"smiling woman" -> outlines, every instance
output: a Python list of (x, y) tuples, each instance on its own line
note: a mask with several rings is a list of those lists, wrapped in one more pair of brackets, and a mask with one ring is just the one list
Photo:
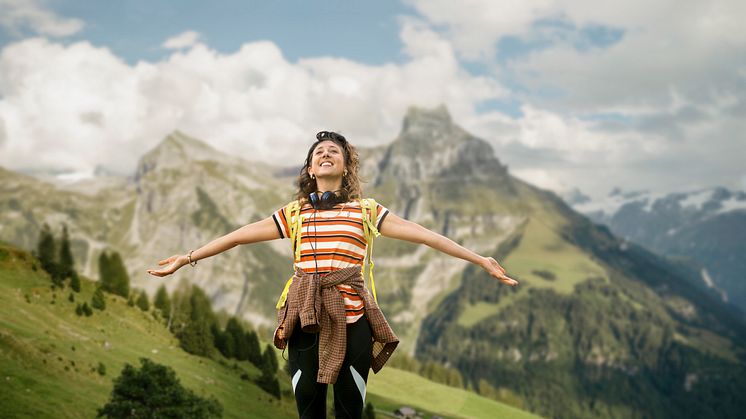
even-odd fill
[(196, 265), (198, 260), (215, 255), (238, 245), (289, 237), (293, 247), (295, 274), (287, 283), (278, 303), (278, 325), (274, 337), (275, 347), (289, 350), (289, 364), (299, 417), (325, 417), (327, 384), (334, 384), (334, 407), (337, 417), (361, 418), (363, 410), (369, 369), (377, 372), (384, 366), (399, 342), (378, 306), (370, 262), (370, 292), (362, 275), (364, 260), (370, 260), (373, 238), (379, 235), (427, 245), (435, 249), (478, 265), (502, 283), (513, 286), (518, 285), (493, 258), (480, 256), (445, 237), (395, 215), (372, 199), (363, 199), (358, 175), (359, 159), (356, 149), (341, 134), (322, 130), (316, 136), (316, 141), (310, 148), (298, 178), (298, 190), (294, 201), (276, 211), (268, 218), (245, 226), (185, 255), (175, 255), (158, 263), (168, 267), (158, 270), (147, 270), (151, 275), (162, 276), (171, 274), (186, 264)]

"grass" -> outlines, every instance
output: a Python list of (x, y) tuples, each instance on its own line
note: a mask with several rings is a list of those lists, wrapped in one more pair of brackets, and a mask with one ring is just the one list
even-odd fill
[[(128, 306), (125, 299), (107, 294), (105, 311), (94, 310), (92, 317), (77, 316), (74, 312), (77, 303), (90, 302), (96, 283), (83, 279), (81, 293), (74, 293), (75, 302), (68, 301), (70, 288), (52, 290), (48, 277), (29, 254), (0, 244), (0, 381), (4, 388), (0, 395), (0, 415), (4, 418), (28, 417), (41, 418), (92, 418), (110, 397), (114, 377), (118, 376), (126, 363), (139, 367), (139, 358), (146, 357), (157, 363), (173, 367), (183, 385), (201, 396), (215, 396), (223, 406), (225, 418), (294, 418), (297, 413), (288, 377), (281, 373), (282, 400), (277, 401), (251, 382), (240, 379), (243, 372), (253, 379), (260, 375), (258, 369), (247, 362), (237, 362), (217, 356), (215, 360), (198, 357), (185, 353), (157, 316)], [(378, 374), (370, 374), (368, 397), (381, 417), (402, 406), (410, 406), (424, 413), (456, 418), (504, 417), (509, 418), (534, 417), (527, 413), (466, 391), (434, 383), (412, 373), (386, 367)], [(105, 366), (106, 374), (101, 376), (97, 371), (99, 362)]]
[[(246, 417), (247, 408), (255, 418), (291, 418), (296, 416), (294, 402), (288, 398), (278, 402), (254, 384), (239, 377), (245, 372), (253, 379), (261, 373), (251, 363), (226, 360), (222, 363), (188, 354), (178, 347), (178, 343), (162, 324), (150, 314), (128, 306), (123, 298), (106, 295), (107, 308), (102, 312), (95, 309), (92, 317), (78, 317), (74, 312), (77, 302), (90, 301), (94, 288), (93, 282), (82, 280), (82, 290), (74, 303), (67, 300), (71, 289), (51, 291), (46, 275), (24, 269), (9, 269), (6, 261), (0, 263), (0, 365), (4, 387), (0, 401), (4, 417), (79, 417), (90, 418), (109, 399), (113, 378), (119, 375), (126, 362), (139, 367), (139, 358), (144, 357), (173, 368), (184, 386), (203, 396), (214, 396), (223, 404), (225, 418)], [(105, 364), (107, 375), (101, 376), (95, 370), (99, 362)]]
[[(458, 324), (464, 327), (469, 328), (486, 318), (498, 312), (502, 302), (509, 300), (507, 299), (503, 299), (498, 303), (490, 303), (482, 301), (476, 302), (478, 303), (468, 305), (458, 318)], [(514, 303), (514, 300), (509, 302)]]
[(369, 377), (369, 386), (368, 390), (371, 395), (371, 399), (375, 406), (385, 406), (393, 400), (401, 404), (402, 397), (406, 398), (406, 405), (413, 407), (422, 406), (425, 408), (416, 410), (439, 415), (443, 417), (460, 418), (497, 418), (508, 419), (539, 418), (532, 414), (504, 404), (477, 395), (469, 391), (431, 382), (413, 373), (392, 368), (384, 368), (378, 373)]
[[(609, 281), (605, 270), (580, 249), (566, 241), (556, 233), (552, 227), (539, 219), (532, 217), (527, 224), (523, 237), (517, 248), (513, 250), (501, 264), (505, 267), (509, 274), (519, 280), (526, 279), (525, 283), (521, 284), (522, 288), (533, 287), (550, 288), (561, 294), (567, 295), (573, 292), (575, 285), (584, 281), (591, 277), (599, 277)], [(552, 273), (556, 276), (556, 280), (547, 280), (538, 275), (533, 271), (547, 271)]]

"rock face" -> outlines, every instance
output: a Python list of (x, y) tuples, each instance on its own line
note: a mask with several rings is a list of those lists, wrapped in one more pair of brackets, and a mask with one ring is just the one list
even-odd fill
[(643, 245), (660, 254), (676, 258), (685, 258), (692, 265), (692, 269), (700, 273), (696, 283), (703, 291), (716, 293), (720, 299), (742, 309), (746, 306), (746, 258), (742, 257), (746, 252), (746, 202), (746, 193), (722, 188), (708, 188), (694, 191), (664, 194), (653, 194), (646, 192), (624, 192), (616, 188), (605, 200), (577, 202), (573, 208), (584, 213), (596, 222), (607, 225), (614, 234)]
[[(690, 414), (710, 418), (709, 411), (733, 412), (746, 407), (736, 393), (744, 390), (744, 323), (724, 305), (692, 284), (698, 281), (689, 268), (657, 256), (595, 224), (566, 205), (559, 197), (512, 177), (487, 143), (455, 125), (445, 107), (428, 110), (412, 108), (405, 117), (400, 135), (387, 145), (361, 151), (365, 195), (372, 197), (398, 215), (444, 235), (479, 254), (496, 258), (520, 284), (516, 289), (498, 283), (479, 268), (426, 247), (380, 237), (374, 245), (379, 303), (402, 340), (401, 348), (423, 361), (436, 361), (460, 370), (465, 382), (489, 394), (509, 394), (531, 410), (551, 417), (678, 417)], [(119, 251), (129, 270), (133, 286), (153, 292), (163, 282), (171, 289), (194, 282), (205, 290), (216, 309), (241, 316), (259, 325), (273, 326), (275, 301), (292, 269), (289, 243), (285, 240), (239, 247), (181, 270), (175, 276), (157, 280), (145, 273), (157, 260), (198, 247), (241, 226), (264, 218), (293, 198), (293, 170), (240, 160), (176, 131), (142, 157), (132, 178), (104, 182), (89, 195), (57, 187), (16, 173), (0, 170), (0, 239), (32, 249), (44, 221), (58, 231), (65, 222), (70, 230), (77, 266), (85, 275), (96, 278), (98, 254), (107, 247)], [(728, 388), (725, 400), (718, 399), (718, 388)]]

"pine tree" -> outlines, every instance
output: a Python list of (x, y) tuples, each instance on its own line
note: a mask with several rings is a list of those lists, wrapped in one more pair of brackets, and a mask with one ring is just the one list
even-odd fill
[(260, 368), (263, 360), (260, 346), (258, 338), (256, 334), (253, 330), (246, 333), (246, 339), (248, 343), (248, 360), (254, 365)]
[(235, 317), (231, 317), (226, 324), (225, 333), (231, 336), (234, 343), (234, 356), (239, 360), (249, 360), (249, 349), (247, 340), (243, 328)]
[(109, 260), (113, 278), (111, 293), (127, 298), (129, 296), (130, 288), (130, 280), (125, 266), (118, 252), (113, 252)]
[(113, 251), (110, 253), (106, 251), (99, 254), (99, 275), (102, 287), (104, 291), (127, 298), (130, 291), (130, 280), (126, 269), (118, 252)]
[(69, 295), (68, 300), (71, 302), (75, 302), (75, 299), (74, 294), (72, 291)]
[(224, 348), (224, 356), (229, 357), (227, 358), (232, 358), (236, 357), (236, 344), (233, 336), (228, 333), (222, 333), (222, 344)]
[(264, 353), (262, 357), (262, 370), (266, 372), (269, 375), (274, 375), (277, 373), (279, 366), (278, 360), (275, 351), (271, 345), (267, 344), (265, 348)]
[(191, 317), (191, 304), (189, 296), (189, 292), (182, 288), (177, 288), (172, 296), (172, 314), (170, 320), (171, 324), (169, 330), (177, 337), (179, 338), (185, 327), (189, 322)]
[(71, 278), (70, 283), (72, 290), (76, 292), (80, 292), (81, 288), (80, 277), (79, 279), (78, 273), (74, 270), (72, 270), (70, 278)]
[(84, 302), (82, 308), (82, 313), (86, 315), (87, 316), (91, 316), (93, 313), (92, 309), (90, 308), (86, 302)]
[(197, 319), (189, 322), (183, 330), (179, 338), (181, 346), (186, 352), (200, 356), (210, 356), (213, 352), (213, 345), (212, 334), (210, 331), (210, 327), (204, 318), (201, 320)]
[(42, 228), (37, 246), (37, 256), (41, 263), (43, 269), (51, 275), (54, 285), (61, 285), (59, 278), (57, 264), (55, 256), (55, 251), (56, 245), (49, 225), (45, 223)]
[(235, 345), (233, 337), (230, 333), (221, 331), (217, 324), (213, 324), (211, 327), (211, 331), (213, 338), (215, 348), (219, 350), (221, 354), (227, 358), (235, 358)]
[(186, 351), (196, 355), (205, 356), (210, 356), (214, 350), (214, 341), (211, 327), (218, 322), (212, 310), (210, 302), (207, 296), (202, 289), (196, 286), (192, 286), (189, 301), (190, 312), (189, 319), (183, 331), (181, 338), (182, 346)]
[(83, 311), (82, 307), (80, 303), (78, 303), (75, 310), (76, 315), (81, 316), (84, 314)]
[(104, 296), (103, 291), (101, 287), (97, 287), (93, 295), (91, 302), (91, 306), (96, 309), (103, 311), (106, 307), (105, 297)]
[(136, 301), (136, 305), (143, 311), (148, 311), (150, 307), (149, 301), (147, 295), (143, 290), (139, 295)]
[(161, 285), (157, 291), (154, 301), (154, 306), (161, 311), (163, 316), (168, 316), (171, 310), (171, 302), (167, 291), (164, 285)]
[(214, 313), (213, 314), (211, 303), (209, 299), (202, 289), (196, 286), (193, 286), (191, 292), (190, 299), (191, 311), (190, 318), (193, 320), (204, 319), (208, 325), (215, 323), (217, 323), (217, 319)]
[(108, 252), (102, 251), (100, 255), (98, 260), (99, 274), (99, 283), (103, 290), (107, 292), (112, 292), (113, 287), (112, 284), (112, 274), (110, 266), (110, 262)]
[(262, 374), (257, 381), (257, 384), (264, 390), (278, 399), (281, 397), (279, 382), (276, 376), (278, 368), (278, 361), (276, 355), (272, 346), (268, 344), (265, 349), (260, 368), (262, 370)]
[(71, 276), (74, 269), (74, 261), (70, 246), (69, 237), (67, 226), (63, 224), (62, 238), (60, 243), (59, 256), (59, 274), (62, 279), (67, 278)]

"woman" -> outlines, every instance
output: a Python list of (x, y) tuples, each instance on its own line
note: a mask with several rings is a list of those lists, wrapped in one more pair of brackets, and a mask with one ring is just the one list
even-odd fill
[[(284, 291), (278, 314), (279, 325), (275, 335), (275, 345), (280, 348), (288, 344), (292, 384), (300, 417), (325, 417), (327, 384), (334, 384), (334, 406), (337, 417), (362, 417), (368, 372), (372, 368), (377, 373), (399, 343), (362, 281), (361, 270), (367, 245), (363, 231), (366, 219), (372, 229), (387, 237), (425, 244), (444, 253), (467, 260), (481, 267), (502, 283), (515, 287), (519, 282), (509, 277), (494, 258), (480, 256), (445, 237), (395, 215), (379, 204), (374, 205), (375, 220), (365, 218), (362, 197), (358, 174), (359, 161), (357, 151), (343, 136), (333, 132), (323, 131), (317, 134), (317, 141), (310, 147), (298, 181), (299, 189), (296, 197), (300, 207), (283, 207), (266, 219), (244, 226), (185, 255), (175, 255), (157, 263), (168, 266), (160, 270), (147, 270), (151, 275), (162, 276), (171, 274), (186, 264), (195, 265), (197, 261), (223, 252), (240, 244), (248, 244), (293, 236), (295, 231), (300, 231), (300, 247), (296, 245), (295, 274), (287, 291), (286, 304)], [(294, 231), (293, 220), (299, 221)]]

